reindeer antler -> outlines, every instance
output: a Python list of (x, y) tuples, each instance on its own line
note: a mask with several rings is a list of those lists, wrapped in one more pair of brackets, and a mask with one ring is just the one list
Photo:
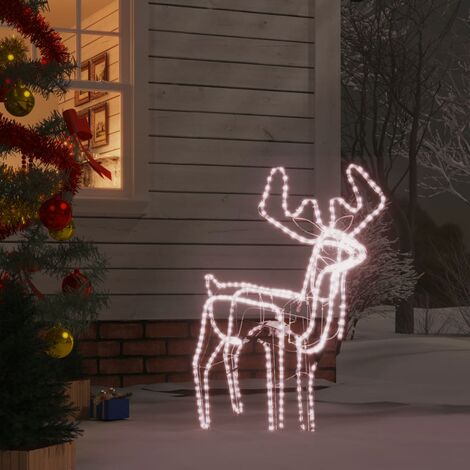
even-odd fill
[[(282, 189), (282, 206), (285, 217), (296, 219), (300, 217), (308, 206), (311, 206), (313, 210), (314, 222), (323, 229), (324, 227), (321, 217), (321, 213), (316, 199), (304, 199), (294, 212), (289, 211), (287, 200), (289, 190), (288, 181), (288, 177), (284, 167), (277, 167), (272, 169), (268, 177), (262, 199), (258, 207), (260, 215), (273, 225), (294, 239), (303, 243), (311, 245), (315, 244), (316, 240), (313, 236), (309, 238), (294, 231), (267, 213), (266, 208), (266, 202), (271, 195), (271, 184), (274, 177), (277, 173), (281, 173), (283, 182)], [(305, 219), (310, 221), (309, 216)]]
[(357, 226), (348, 232), (350, 235), (355, 236), (361, 231), (385, 208), (386, 198), (380, 187), (372, 180), (367, 172), (361, 167), (355, 164), (350, 164), (346, 171), (347, 179), (351, 186), (355, 200), (355, 205), (350, 204), (345, 201), (344, 198), (338, 197), (331, 199), (329, 208), (330, 212), (330, 226), (334, 226), (337, 220), (336, 205), (338, 205), (342, 207), (352, 215), (355, 215), (364, 208), (364, 202), (355, 179), (353, 172), (359, 174), (365, 183), (375, 194), (379, 196), (379, 201), (375, 208), (367, 214), (365, 218), (358, 223), (356, 219)]

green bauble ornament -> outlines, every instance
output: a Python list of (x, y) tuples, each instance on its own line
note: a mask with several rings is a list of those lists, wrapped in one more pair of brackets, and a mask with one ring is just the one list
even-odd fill
[(16, 117), (21, 117), (25, 116), (31, 112), (33, 108), (35, 103), (35, 99), (32, 93), (29, 89), (22, 85), (17, 84), (6, 94), (5, 99), (5, 107), (9, 113)]

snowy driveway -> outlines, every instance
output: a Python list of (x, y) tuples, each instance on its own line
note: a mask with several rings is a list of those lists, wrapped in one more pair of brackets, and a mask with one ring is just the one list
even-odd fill
[[(274, 433), (266, 432), (267, 417), (264, 393), (245, 395), (246, 413), (238, 418), (232, 415), (227, 396), (219, 395), (213, 397), (213, 431), (201, 431), (198, 427), (193, 397), (133, 388), (136, 395), (132, 398), (131, 421), (110, 423), (84, 422), (85, 436), (78, 441), (78, 470), (252, 470), (312, 470), (316, 469), (347, 470), (409, 470), (470, 469), (470, 339), (392, 336), (380, 339), (365, 339), (346, 344), (338, 360), (339, 383), (317, 391), (317, 433), (303, 433), (297, 430), (295, 396), (288, 393), (286, 431)], [(175, 389), (174, 384), (147, 387), (154, 390)], [(251, 388), (261, 383), (246, 384)]]

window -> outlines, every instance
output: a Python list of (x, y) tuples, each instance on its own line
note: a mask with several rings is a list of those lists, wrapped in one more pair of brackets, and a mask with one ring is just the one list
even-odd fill
[(91, 190), (96, 189), (121, 190), (123, 186), (123, 161), (126, 136), (122, 118), (126, 113), (125, 106), (127, 89), (125, 85), (130, 79), (123, 75), (129, 70), (128, 57), (121, 53), (120, 45), (122, 41), (120, 19), (122, 15), (119, 0), (49, 0), (50, 11), (44, 14), (49, 22), (62, 36), (65, 44), (75, 60), (78, 66), (71, 88), (58, 102), (60, 110), (75, 107), (79, 115), (88, 119), (94, 137), (84, 145), (97, 161), (111, 171), (112, 181), (102, 178), (94, 172), (88, 164), (84, 163), (82, 187)]
[[(146, 172), (136, 157), (145, 139), (147, 119), (145, 97), (147, 77), (143, 77), (139, 89), (142, 93), (135, 99), (136, 64), (140, 61), (145, 65), (145, 48), (146, 38), (136, 38), (136, 33), (143, 34), (149, 29), (134, 23), (145, 20), (145, 3), (138, 0), (49, 0), (49, 10), (42, 13), (54, 29), (60, 33), (66, 46), (79, 66), (71, 82), (71, 87), (63, 97), (57, 98), (51, 95), (47, 101), (36, 96), (36, 107), (29, 116), (18, 119), (25, 124), (33, 124), (48, 115), (52, 109), (62, 110), (74, 107), (79, 115), (88, 118), (94, 137), (84, 145), (97, 161), (112, 172), (112, 181), (100, 177), (87, 165), (84, 155), (83, 189), (77, 199), (101, 200), (132, 199), (144, 192), (138, 176)], [(37, 52), (33, 46), (29, 55), (34, 58)], [(139, 50), (144, 55), (144, 59), (137, 57)], [(0, 31), (2, 35), (11, 34), (11, 31)], [(139, 70), (142, 74), (146, 67), (139, 66)], [(133, 113), (137, 107), (140, 113)], [(138, 50), (136, 44), (141, 44)]]

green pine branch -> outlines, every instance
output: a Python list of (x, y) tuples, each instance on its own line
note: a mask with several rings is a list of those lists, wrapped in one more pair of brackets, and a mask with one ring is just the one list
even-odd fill
[[(23, 233), (21, 238), (9, 249), (0, 245), (0, 271), (7, 273), (10, 278), (25, 285), (29, 282), (37, 283), (37, 278), (44, 280), (44, 276), (56, 284), (56, 293), (35, 299), (37, 319), (50, 325), (59, 323), (69, 328), (76, 333), (85, 328), (89, 323), (97, 317), (99, 311), (108, 306), (108, 294), (101, 289), (107, 268), (107, 260), (92, 243), (76, 237), (67, 242), (55, 242), (50, 239), (44, 228), (39, 224), (35, 224)], [(89, 279), (94, 291), (90, 296), (85, 296), (82, 292), (72, 293), (61, 293), (61, 287), (64, 277), (77, 268)]]
[(34, 61), (23, 61), (13, 62), (0, 69), (0, 84), (5, 82), (8, 79), (15, 83), (20, 83), (25, 86), (33, 92), (40, 94), (46, 99), (52, 94), (59, 96), (63, 95), (69, 86), (70, 78), (76, 66), (71, 62), (63, 63), (51, 62), (45, 67), (40, 61), (36, 60)]
[(15, 37), (4, 37), (0, 42), (0, 67), (6, 67), (9, 63), (13, 62), (23, 61), (27, 60), (27, 48), (25, 43), (22, 39)]

